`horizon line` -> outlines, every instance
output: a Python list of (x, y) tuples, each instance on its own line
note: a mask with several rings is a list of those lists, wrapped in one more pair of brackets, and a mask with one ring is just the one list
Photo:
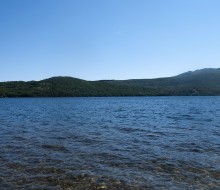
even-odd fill
[(97, 81), (116, 81), (133, 80), (150, 80), (157, 79), (168, 78), (178, 76), (182, 74), (190, 72), (194, 72), (202, 70), (211, 69), (220, 69), (220, 68), (202, 68), (204, 69), (199, 69), (186, 71), (175, 75), (169, 76), (160, 77), (150, 78), (137, 78), (121, 79), (107, 79), (91, 80), (87, 80), (80, 78), (79, 78), (72, 76), (59, 75), (48, 77), (42, 79), (36, 80), (16, 80), (0, 81), (0, 83), (9, 82), (29, 82), (33, 81), (34, 82), (38, 82), (40, 81), (49, 79), (59, 77), (66, 77), (73, 78), (81, 80), (94, 82)]

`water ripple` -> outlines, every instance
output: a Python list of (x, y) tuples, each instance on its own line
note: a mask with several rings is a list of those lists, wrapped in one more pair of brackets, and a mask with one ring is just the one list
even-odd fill
[(218, 189), (220, 185), (220, 108), (220, 97), (129, 97), (127, 98), (54, 98), (0, 99), (0, 165), (1, 169), (0, 178), (0, 189), (86, 189), (90, 190), (105, 189), (135, 190), (146, 189)]

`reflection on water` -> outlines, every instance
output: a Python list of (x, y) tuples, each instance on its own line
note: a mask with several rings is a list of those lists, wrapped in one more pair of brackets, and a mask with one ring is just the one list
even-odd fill
[(56, 98), (0, 99), (0, 189), (100, 189), (200, 189), (219, 189), (220, 183), (220, 97), (132, 97), (130, 98)]

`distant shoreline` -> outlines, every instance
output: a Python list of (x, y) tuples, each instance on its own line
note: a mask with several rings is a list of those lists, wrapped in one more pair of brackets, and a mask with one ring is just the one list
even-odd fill
[(135, 97), (139, 98), (156, 97), (154, 98), (161, 97), (220, 97), (220, 95), (154, 95), (150, 96), (68, 96), (52, 97), (47, 96), (49, 97), (44, 96), (46, 97), (39, 96), (37, 97), (38, 96), (28, 97), (0, 97), (0, 99), (13, 99), (20, 98), (18, 99), (28, 98), (26, 99), (31, 98), (55, 98), (53, 99), (60, 98), (131, 98)]
[(71, 77), (54, 77), (47, 79), (39, 81), (31, 81), (25, 82), (21, 81), (5, 82), (0, 82), (0, 97), (116, 97), (139, 96), (220, 96), (220, 69), (203, 69), (201, 70), (197, 70), (193, 72), (188, 72), (172, 77), (152, 79), (143, 79), (121, 80), (112, 80), (92, 81), (88, 81)]

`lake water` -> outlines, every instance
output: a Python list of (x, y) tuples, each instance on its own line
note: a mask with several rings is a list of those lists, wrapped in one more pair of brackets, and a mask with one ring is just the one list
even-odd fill
[(85, 190), (100, 189), (179, 189), (220, 189), (220, 97), (113, 97), (111, 98), (30, 98), (0, 99), (0, 189), (81, 189)]

